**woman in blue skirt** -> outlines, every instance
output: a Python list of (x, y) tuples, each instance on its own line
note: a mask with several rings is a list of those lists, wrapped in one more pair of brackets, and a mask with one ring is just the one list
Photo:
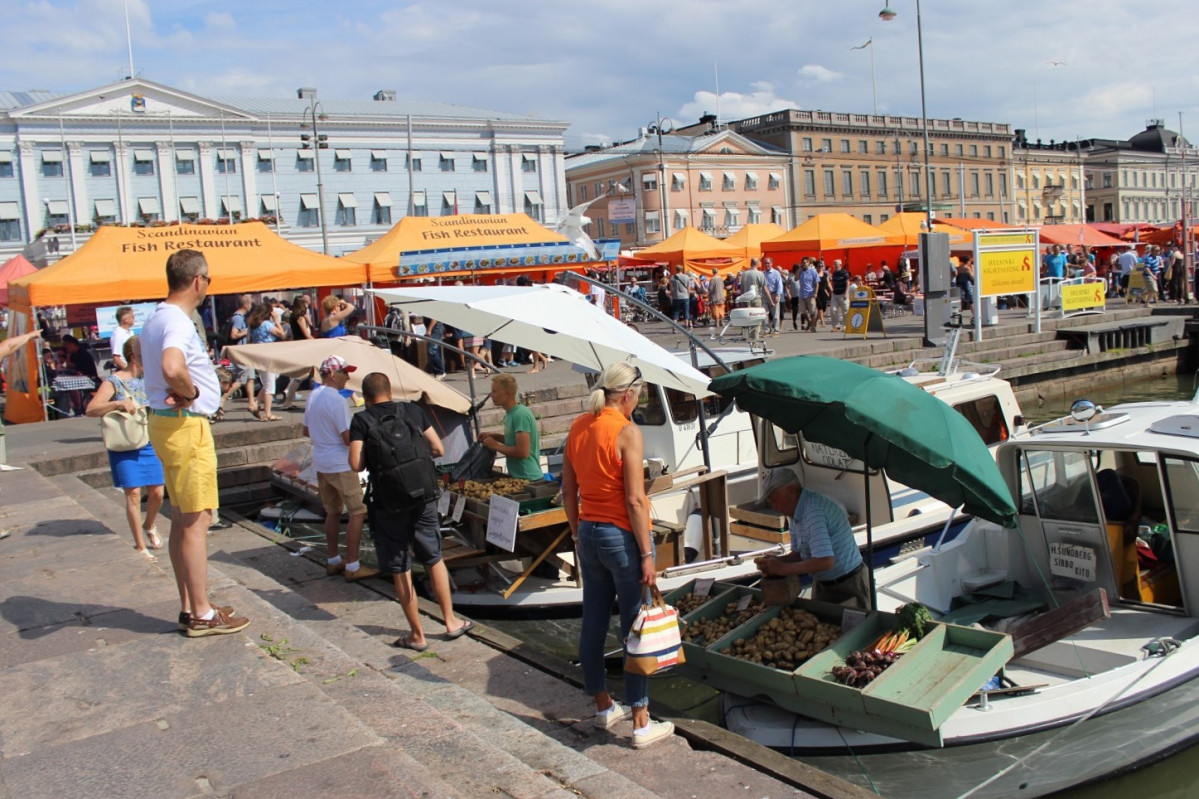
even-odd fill
[[(126, 514), (135, 543), (136, 550), (148, 561), (158, 560), (149, 550), (162, 548), (162, 542), (155, 525), (155, 521), (164, 499), (164, 470), (151, 444), (137, 450), (120, 452), (109, 450), (108, 454), (113, 484), (124, 491)], [(86, 410), (87, 416), (100, 417), (114, 410), (121, 410), (131, 413), (148, 404), (143, 383), (140, 343), (135, 335), (125, 342), (122, 354), (128, 366), (114, 372), (102, 382)], [(144, 522), (141, 516), (141, 490), (144, 486), (147, 490), (147, 507)]]

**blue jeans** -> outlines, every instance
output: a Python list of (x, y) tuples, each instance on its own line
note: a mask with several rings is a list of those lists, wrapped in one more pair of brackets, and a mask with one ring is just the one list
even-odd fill
[[(642, 602), (641, 564), (640, 549), (633, 534), (611, 523), (580, 521), (577, 548), (583, 582), (583, 611), (579, 642), (579, 654), (586, 693), (592, 695), (606, 691), (604, 653), (613, 602), (618, 602), (620, 617), (620, 638), (622, 642), (629, 631)], [(634, 706), (648, 706), (648, 677), (627, 672), (624, 673), (625, 702)]]

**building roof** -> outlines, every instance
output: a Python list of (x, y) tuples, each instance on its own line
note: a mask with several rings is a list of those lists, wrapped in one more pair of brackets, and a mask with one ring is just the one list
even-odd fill
[(1188, 142), (1176, 132), (1166, 129), (1160, 120), (1150, 123), (1145, 130), (1127, 140), (1132, 150), (1163, 153), (1170, 149), (1175, 149), (1180, 146), (1190, 146)]
[[(746, 151), (736, 155), (786, 155), (785, 151), (767, 144), (746, 138), (735, 132), (726, 130), (702, 136), (673, 135), (669, 134), (661, 136), (661, 151), (667, 155), (681, 155), (701, 153), (715, 153), (712, 147), (722, 140), (733, 140)], [(589, 166), (615, 159), (623, 159), (635, 155), (656, 155), (659, 148), (659, 140), (656, 134), (648, 134), (642, 137), (599, 150), (568, 156), (566, 166), (571, 169)]]

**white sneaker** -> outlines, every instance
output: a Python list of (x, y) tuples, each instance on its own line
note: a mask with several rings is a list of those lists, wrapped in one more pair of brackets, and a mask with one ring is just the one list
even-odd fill
[(643, 729), (634, 731), (633, 738), (633, 749), (643, 749), (669, 737), (673, 734), (675, 728), (673, 723), (668, 721), (651, 721), (649, 725)]
[(618, 723), (630, 717), (631, 715), (631, 708), (624, 706), (614, 700), (612, 704), (606, 711), (596, 713), (594, 719), (594, 727), (601, 729), (610, 729)]

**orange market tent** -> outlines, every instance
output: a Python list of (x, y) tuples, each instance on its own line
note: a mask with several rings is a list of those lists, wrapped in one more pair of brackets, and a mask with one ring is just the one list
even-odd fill
[(8, 284), (12, 281), (36, 272), (36, 267), (21, 255), (16, 255), (0, 267), (0, 306), (8, 305)]
[(1059, 244), (1071, 246), (1082, 245), (1090, 247), (1105, 247), (1122, 246), (1127, 243), (1084, 224), (1062, 224), (1060, 225), (1042, 225), (1039, 230), (1039, 236), (1041, 244)]
[(784, 234), (783, 228), (773, 223), (751, 223), (743, 226), (734, 234), (724, 239), (724, 243), (744, 248), (744, 254), (746, 258), (760, 258), (762, 254), (761, 246), (762, 242), (774, 239)]
[(103, 226), (76, 252), (50, 266), (9, 284), (11, 305), (27, 309), (32, 307), (157, 299), (167, 296), (165, 264), (170, 253), (187, 248), (200, 250), (207, 259), (212, 280), (211, 294), (225, 294), (326, 286), (358, 286), (365, 282), (366, 270), (362, 265), (316, 253), (285, 241), (261, 222), (248, 222), (232, 225), (183, 225), (142, 228)]
[(406, 216), (381, 237), (360, 250), (346, 254), (342, 259), (364, 266), (370, 283), (393, 283), (399, 278), (415, 276), (450, 277), (459, 275), (498, 274), (533, 271), (557, 271), (590, 261), (564, 236), (543, 226), (524, 213), (506, 214), (470, 214), (436, 217)]
[[(919, 242), (919, 234), (925, 231), (926, 215), (918, 212), (903, 212), (895, 215), (876, 226), (880, 230), (885, 231), (888, 235), (902, 237), (902, 243), (907, 247), (916, 247)], [(972, 237), (963, 230), (934, 221), (932, 232), (945, 233), (949, 234), (951, 247), (972, 244)]]
[(707, 272), (714, 268), (729, 272), (739, 268), (745, 260), (745, 248), (719, 240), (689, 225), (681, 229), (665, 240), (634, 253), (636, 258), (674, 265), (683, 264), (689, 270)]
[(764, 256), (779, 252), (811, 254), (864, 247), (874, 247), (886, 245), (903, 245), (902, 236), (893, 236), (846, 213), (834, 212), (816, 215), (781, 237), (762, 243), (762, 249)]
[(1009, 229), (1017, 228), (1018, 226), (990, 220), (963, 218), (957, 218), (943, 217), (935, 221), (964, 230), (971, 230), (982, 229), (986, 230)]

